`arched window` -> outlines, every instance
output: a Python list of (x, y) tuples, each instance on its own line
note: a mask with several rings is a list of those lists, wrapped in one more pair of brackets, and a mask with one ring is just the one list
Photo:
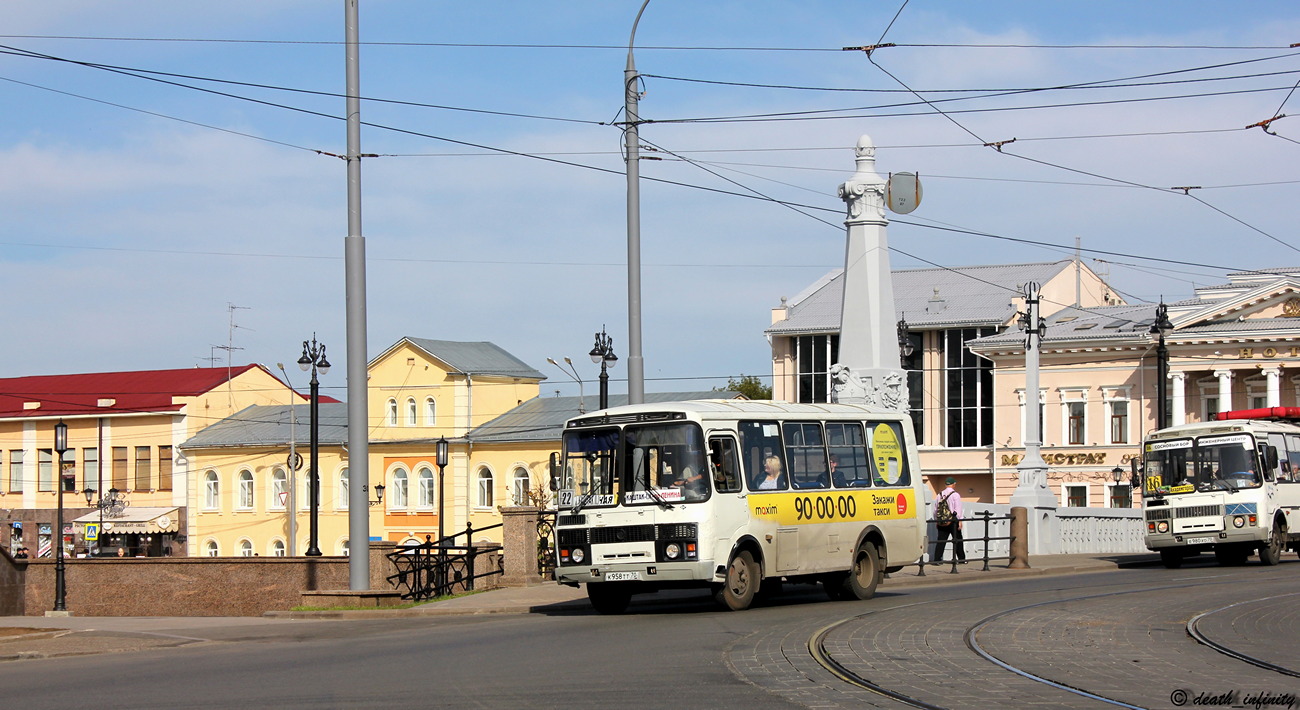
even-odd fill
[(350, 555), (350, 540), (345, 539), (340, 542), (339, 549), (340, 555), (346, 557)]
[(392, 477), (392, 484), (390, 494), (390, 507), (397, 509), (403, 509), (407, 507), (408, 503), (408, 478), (407, 471), (400, 467), (394, 470)]
[(530, 477), (528, 470), (523, 467), (518, 467), (514, 469), (512, 481), (512, 503), (517, 506), (527, 505), (529, 501)]
[(345, 468), (340, 471), (338, 481), (338, 494), (336, 504), (336, 510), (348, 510), (350, 502), (349, 483), (349, 470)]
[(206, 541), (204, 548), (204, 555), (211, 557), (219, 557), (219, 546), (215, 539), (210, 539)]
[(252, 472), (246, 470), (242, 470), (239, 475), (238, 508), (248, 510), (253, 508), (254, 500), (254, 481)]
[(251, 557), (254, 555), (252, 542), (246, 538), (240, 540), (239, 543), (240, 556), (247, 557)]
[(482, 508), (491, 508), (494, 500), (493, 481), (493, 476), (491, 471), (486, 468), (481, 468), (478, 474), (477, 499), (477, 507)]
[(417, 426), (417, 404), (415, 398), (408, 398), (406, 405), (406, 426)]
[(284, 540), (276, 539), (272, 541), (270, 548), (270, 554), (274, 557), (282, 557), (286, 556), (286, 546)]
[(287, 475), (285, 470), (278, 467), (272, 471), (271, 480), (271, 484), (269, 508), (283, 510), (286, 506), (287, 499), (288, 485)]
[(208, 471), (205, 475), (204, 508), (208, 510), (220, 510), (220, 487), (218, 474), (214, 471)]
[(424, 402), (424, 426), (434, 426), (436, 419), (436, 403), (433, 397), (427, 397)]
[(421, 467), (417, 473), (418, 484), (417, 501), (418, 507), (424, 509), (432, 509), (436, 501), (435, 490), (435, 480), (432, 470), (427, 467)]
[(387, 407), (386, 422), (387, 426), (393, 427), (397, 426), (398, 420), (398, 407), (397, 400), (391, 397), (387, 402)]

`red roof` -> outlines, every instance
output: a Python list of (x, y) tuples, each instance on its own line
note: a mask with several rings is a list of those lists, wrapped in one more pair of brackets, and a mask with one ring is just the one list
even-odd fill
[[(183, 406), (172, 402), (174, 396), (196, 396), (214, 389), (252, 369), (263, 369), (259, 365), (251, 364), (229, 369), (225, 367), (105, 373), (96, 373), (0, 378), (0, 418), (93, 415), (112, 413), (157, 412), (177, 411)], [(40, 402), (39, 408), (27, 408), (27, 403)]]

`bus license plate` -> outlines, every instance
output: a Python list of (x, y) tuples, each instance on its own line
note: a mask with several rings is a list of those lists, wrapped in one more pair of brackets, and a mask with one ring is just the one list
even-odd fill
[(1197, 538), (1186, 538), (1186, 544), (1192, 545), (1197, 544), (1210, 544), (1214, 542), (1214, 539), (1209, 537), (1201, 537)]
[(640, 572), (610, 572), (605, 574), (604, 578), (608, 581), (637, 581), (641, 579)]

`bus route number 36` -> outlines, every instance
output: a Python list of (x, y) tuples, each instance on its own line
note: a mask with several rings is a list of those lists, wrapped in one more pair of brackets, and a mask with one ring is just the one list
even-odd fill
[(852, 519), (857, 515), (857, 502), (852, 496), (842, 495), (825, 495), (823, 496), (800, 496), (795, 499), (794, 504), (796, 515), (796, 520), (817, 520)]

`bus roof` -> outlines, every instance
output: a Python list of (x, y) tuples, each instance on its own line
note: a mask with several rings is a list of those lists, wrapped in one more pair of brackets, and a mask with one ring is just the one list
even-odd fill
[(828, 415), (851, 415), (867, 417), (905, 418), (906, 414), (896, 410), (857, 404), (805, 403), (792, 403), (768, 400), (718, 399), (649, 403), (614, 407), (573, 418), (570, 423), (596, 424), (609, 419), (621, 419), (630, 415), (676, 411), (703, 417), (718, 416), (730, 418), (751, 417), (820, 417)]

